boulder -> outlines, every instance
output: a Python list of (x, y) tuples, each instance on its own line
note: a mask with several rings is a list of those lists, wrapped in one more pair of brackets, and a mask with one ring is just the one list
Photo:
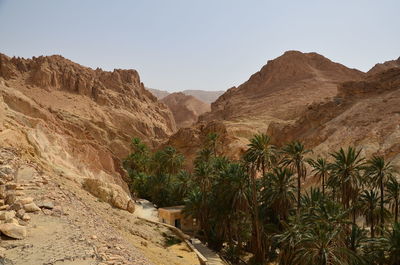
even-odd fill
[(39, 208), (43, 208), (51, 210), (54, 208), (54, 203), (50, 201), (42, 201), (44, 202), (40, 202), (37, 204)]
[(135, 210), (135, 202), (134, 204), (133, 200), (129, 200), (128, 202), (127, 209), (128, 212), (133, 213)]
[(26, 204), (23, 206), (25, 211), (28, 212), (33, 212), (40, 211), (40, 209), (36, 204), (32, 202), (33, 203)]
[(1, 212), (0, 215), (0, 220), (3, 220), (8, 221), (10, 219), (14, 218), (16, 214), (16, 212), (14, 211), (4, 211), (6, 212)]
[(20, 199), (17, 201), (23, 205), (28, 204), (29, 204), (33, 202), (33, 198), (31, 197), (27, 197), (25, 198)]
[(16, 202), (10, 206), (9, 210), (13, 210), (17, 211), (23, 208), (23, 204), (19, 203), (20, 202)]
[(130, 198), (127, 193), (123, 190), (121, 186), (114, 184), (105, 182), (98, 179), (86, 178), (83, 183), (83, 188), (101, 200), (108, 203), (113, 206), (120, 209), (128, 210), (128, 204), (131, 199)]
[(6, 190), (16, 190), (17, 186), (17, 184), (15, 183), (7, 183), (6, 186)]
[(21, 219), (24, 221), (29, 221), (31, 218), (26, 212), (22, 217)]
[(6, 196), (6, 192), (5, 194), (6, 188), (7, 187), (3, 184), (4, 185), (0, 185), (0, 199), (4, 199)]
[(25, 214), (25, 210), (23, 209), (21, 209), (17, 211), (16, 216), (22, 219)]
[(5, 235), (12, 238), (17, 239), (22, 239), (26, 237), (27, 235), (27, 231), (26, 227), (22, 226), (18, 224), (12, 223), (7, 223), (3, 224), (0, 224), (0, 231)]
[(10, 193), (6, 195), (5, 200), (5, 204), (12, 205), (16, 200), (16, 195), (14, 193)]

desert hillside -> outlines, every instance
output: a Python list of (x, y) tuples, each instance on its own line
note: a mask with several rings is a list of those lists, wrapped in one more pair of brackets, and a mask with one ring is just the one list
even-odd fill
[(227, 120), (231, 121), (238, 120), (242, 118), (264, 117), (266, 120), (271, 119), (291, 120), (295, 119), (308, 103), (315, 101), (320, 101), (327, 97), (332, 97), (336, 92), (336, 87), (339, 83), (350, 80), (357, 80), (365, 74), (355, 69), (350, 69), (340, 64), (333, 62), (319, 54), (315, 53), (304, 53), (296, 51), (288, 51), (281, 56), (268, 62), (260, 71), (252, 75), (248, 81), (237, 87), (231, 88), (221, 96), (211, 105), (212, 111), (203, 117), (202, 120)]
[(361, 80), (366, 74), (358, 70), (348, 68), (343, 65), (331, 61), (323, 56), (316, 53), (304, 53), (296, 51), (288, 51), (281, 56), (268, 62), (260, 71), (252, 75), (248, 81), (237, 87), (231, 88), (211, 104), (211, 111), (199, 117), (199, 123), (191, 128), (183, 128), (170, 137), (168, 144), (176, 146), (182, 150), (189, 160), (193, 159), (197, 149), (207, 133), (215, 128), (220, 135), (220, 139), (223, 143), (221, 152), (237, 159), (247, 144), (250, 137), (257, 132), (266, 132), (270, 122), (286, 124), (295, 122), (306, 109), (308, 105), (314, 102), (321, 102), (336, 95), (338, 85), (343, 82), (351, 80)]
[(177, 237), (168, 228), (141, 220), (134, 211), (140, 205), (131, 200), (126, 172), (122, 168), (122, 160), (130, 151), (131, 137), (139, 137), (152, 146), (165, 139), (176, 129), (174, 119), (170, 110), (145, 89), (136, 70), (116, 70), (109, 72), (87, 68), (59, 56), (38, 57), (30, 59), (12, 58), (0, 54), (0, 192), (1, 214), (0, 231), (10, 239), (19, 239), (2, 241), (0, 252), (0, 263), (11, 264), (68, 264), (73, 265), (110, 264), (197, 264), (197, 256), (182, 242), (169, 247), (166, 240)]
[(397, 60), (393, 60), (387, 61), (383, 63), (379, 63), (377, 64), (368, 71), (367, 74), (372, 75), (383, 71), (386, 70), (393, 68), (400, 68), (400, 56)]
[(161, 102), (168, 106), (173, 114), (177, 128), (187, 127), (192, 125), (197, 122), (199, 116), (209, 111), (210, 111), (210, 104), (204, 102), (200, 100), (193, 96), (186, 95), (180, 92), (170, 94), (162, 99)]
[(75, 175), (100, 178), (119, 184), (126, 189), (124, 178), (125, 174), (121, 169), (121, 159), (128, 155), (130, 139), (134, 136), (142, 138), (153, 145), (169, 136), (175, 129), (175, 123), (171, 112), (143, 87), (138, 74), (135, 70), (121, 70), (117, 69), (112, 72), (107, 72), (100, 69), (95, 70), (85, 67), (59, 56), (38, 57), (30, 59), (10, 58), (0, 54), (0, 137), (2, 145), (27, 150), (34, 156), (44, 162), (57, 166), (66, 175), (73, 176)]
[(400, 166), (400, 136), (399, 132), (400, 116), (400, 69), (396, 67), (369, 76), (362, 80), (346, 82), (338, 86), (338, 92), (336, 96), (323, 102), (311, 104), (295, 123), (290, 125), (272, 124), (268, 131), (278, 145), (279, 144), (297, 139), (304, 141), (316, 153), (325, 154), (339, 146), (357, 146), (363, 149), (365, 155), (382, 155), (393, 161), (395, 165)]

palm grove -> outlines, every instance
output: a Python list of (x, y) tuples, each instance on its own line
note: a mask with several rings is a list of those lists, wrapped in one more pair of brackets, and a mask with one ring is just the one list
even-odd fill
[[(193, 172), (189, 172), (183, 169), (184, 157), (171, 146), (166, 147), (153, 153), (143, 142), (136, 138), (132, 140), (132, 152), (123, 163), (131, 178), (130, 189), (138, 196), (149, 200), (159, 206), (185, 205), (184, 213), (198, 220), (200, 227), (197, 235), (211, 248), (217, 251), (233, 264), (241, 264), (245, 255), (251, 253), (250, 264), (266, 264), (271, 261), (281, 265), (298, 264), (400, 264), (400, 226), (398, 222), (400, 191), (400, 184), (396, 178), (394, 167), (381, 156), (374, 156), (369, 159), (362, 157), (361, 150), (351, 147), (332, 152), (325, 157), (310, 159), (311, 153), (301, 142), (295, 141), (278, 148), (270, 143), (270, 138), (264, 134), (255, 135), (250, 141), (248, 148), (240, 161), (233, 161), (219, 154), (218, 134), (212, 133), (204, 141), (203, 148), (199, 151), (195, 160)], [(301, 183), (307, 178), (318, 185), (306, 189)]]

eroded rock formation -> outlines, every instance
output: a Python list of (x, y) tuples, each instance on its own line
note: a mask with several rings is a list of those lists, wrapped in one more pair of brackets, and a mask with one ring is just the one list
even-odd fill
[(131, 137), (140, 137), (153, 146), (170, 135), (176, 128), (172, 113), (149, 92), (145, 89), (136, 70), (115, 70), (111, 72), (84, 67), (60, 56), (43, 56), (31, 59), (13, 58), (0, 54), (0, 141), (3, 146), (17, 147), (24, 150), (44, 164), (54, 165), (65, 177), (74, 178), (78, 176), (82, 178), (88, 177), (102, 179), (120, 185), (126, 190), (125, 174), (121, 168), (121, 161), (129, 152)]
[(178, 128), (187, 127), (192, 125), (197, 121), (199, 116), (209, 111), (210, 111), (210, 105), (192, 96), (188, 96), (181, 92), (179, 92), (170, 94), (162, 99), (161, 102), (162, 102), (169, 107), (173, 114), (176, 124)]

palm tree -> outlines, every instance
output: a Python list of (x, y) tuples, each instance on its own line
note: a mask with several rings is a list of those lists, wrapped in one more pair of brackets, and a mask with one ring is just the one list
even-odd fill
[(310, 159), (307, 161), (313, 169), (312, 171), (314, 174), (314, 176), (319, 177), (321, 182), (322, 190), (323, 195), (325, 195), (325, 187), (326, 177), (328, 176), (329, 168), (329, 164), (328, 164), (326, 159), (318, 157), (317, 160)]
[(289, 215), (289, 211), (292, 207), (295, 200), (295, 196), (294, 194), (295, 188), (293, 174), (288, 168), (277, 167), (279, 168), (274, 168), (272, 172), (266, 174), (264, 188), (262, 192), (263, 199), (270, 208), (280, 217), (279, 219), (286, 222)]
[(385, 231), (382, 237), (376, 239), (375, 241), (371, 242), (371, 249), (370, 249), (372, 256), (375, 260), (379, 260), (379, 264), (400, 265), (400, 223), (394, 223), (390, 228)]
[(293, 170), (296, 170), (297, 176), (297, 211), (300, 215), (301, 201), (301, 179), (304, 179), (307, 173), (305, 163), (306, 160), (305, 155), (312, 151), (305, 148), (301, 142), (295, 141), (290, 143), (283, 147), (283, 151), (284, 157), (282, 161), (283, 165), (289, 167)]
[[(219, 172), (213, 187), (213, 192), (211, 206), (213, 210), (213, 215), (218, 221), (215, 223), (219, 223), (219, 229), (225, 231), (230, 249), (240, 250), (243, 239), (241, 233), (237, 231), (241, 229), (240, 224), (242, 221), (244, 213), (248, 213), (248, 177), (246, 171), (241, 164), (234, 163), (230, 163)], [(234, 247), (234, 241), (238, 242), (239, 249)]]
[(252, 163), (257, 170), (261, 170), (263, 176), (265, 174), (267, 169), (271, 168), (275, 162), (276, 158), (276, 147), (270, 143), (270, 137), (265, 134), (256, 134), (250, 141), (248, 145), (248, 149), (244, 155), (244, 160), (248, 162)]
[(203, 213), (202, 212), (202, 196), (201, 192), (199, 188), (194, 188), (189, 192), (184, 200), (185, 204), (185, 206), (183, 210), (183, 214), (187, 215), (185, 216), (190, 216), (195, 219), (199, 221), (201, 218)]
[(378, 206), (379, 197), (378, 193), (373, 190), (368, 191), (368, 189), (361, 194), (359, 201), (360, 199), (360, 208), (361, 212), (365, 215), (367, 225), (370, 225), (371, 233), (371, 238), (375, 237), (375, 226), (376, 222), (375, 222), (379, 217), (379, 213), (377, 212)]
[(309, 193), (303, 196), (305, 202), (302, 206), (302, 214), (300, 218), (294, 219), (295, 222), (288, 226), (286, 231), (276, 236), (277, 241), (279, 245), (279, 253), (278, 260), (281, 265), (297, 264), (301, 265), (312, 264), (322, 264), (326, 265), (341, 264), (362, 264), (361, 258), (352, 250), (348, 248), (348, 243), (347, 239), (348, 231), (347, 211), (344, 211), (341, 205), (331, 200), (323, 199), (322, 193), (316, 189)]
[(387, 233), (385, 237), (386, 239), (386, 249), (388, 257), (388, 264), (393, 265), (400, 265), (400, 223), (394, 223), (392, 227)]
[(212, 132), (208, 134), (206, 140), (206, 148), (210, 149), (215, 157), (216, 155), (217, 157), (217, 151), (219, 140), (219, 135), (217, 133), (213, 132)]
[(257, 170), (261, 170), (264, 177), (267, 169), (271, 167), (275, 161), (276, 150), (274, 146), (270, 144), (270, 137), (265, 134), (256, 134), (250, 141), (248, 145), (248, 149), (245, 153), (243, 158), (249, 171), (251, 190), (251, 203), (252, 217), (254, 229), (255, 245), (255, 258), (258, 262), (262, 263), (265, 259), (265, 255), (263, 250), (262, 237), (262, 228), (260, 224), (259, 215), (259, 204), (257, 196), (258, 192), (257, 187), (257, 179), (256, 181)]
[[(342, 203), (346, 209), (350, 208), (350, 201), (355, 203), (359, 195), (361, 178), (360, 175), (361, 170), (364, 168), (363, 158), (361, 156), (361, 149), (357, 151), (353, 148), (349, 147), (346, 153), (342, 148), (337, 152), (332, 153), (331, 156), (334, 158), (334, 162), (330, 166), (332, 175), (336, 179), (334, 182), (340, 184), (341, 200)], [(354, 208), (353, 215), (353, 222), (355, 222), (356, 212)]]
[(172, 194), (175, 199), (175, 201), (174, 199), (175, 204), (181, 204), (183, 199), (184, 199), (190, 190), (191, 182), (192, 178), (191, 174), (187, 171), (185, 170), (181, 170), (178, 174), (173, 176), (173, 182), (172, 180), (173, 188), (173, 194)]
[(341, 228), (339, 227), (324, 227), (324, 225), (314, 224), (316, 225), (311, 226), (304, 232), (304, 236), (298, 243), (297, 249), (294, 254), (293, 262), (292, 264), (304, 265), (315, 264), (321, 265), (342, 264), (361, 264), (361, 260), (356, 253), (348, 249), (344, 240), (345, 236)]
[(391, 201), (391, 204), (394, 214), (395, 217), (394, 220), (396, 224), (398, 221), (399, 208), (400, 194), (400, 183), (395, 177), (391, 176), (386, 186), (386, 193), (387, 191), (389, 201)]
[(382, 156), (373, 156), (373, 158), (367, 161), (367, 166), (366, 171), (367, 175), (371, 177), (373, 182), (380, 190), (380, 219), (381, 231), (383, 234), (384, 218), (384, 185), (387, 181), (393, 171), (393, 167), (391, 166), (390, 162), (386, 162)]
[(175, 148), (171, 146), (168, 146), (164, 148), (164, 149), (160, 154), (160, 162), (163, 166), (167, 174), (173, 175), (178, 173), (181, 169), (184, 161), (184, 156), (178, 152)]
[(123, 162), (123, 167), (127, 170), (129, 174), (136, 174), (141, 172), (146, 173), (148, 173), (149, 169), (150, 157), (150, 153), (148, 148), (146, 144), (142, 142), (139, 138), (133, 138), (131, 141), (131, 146), (132, 152)]

